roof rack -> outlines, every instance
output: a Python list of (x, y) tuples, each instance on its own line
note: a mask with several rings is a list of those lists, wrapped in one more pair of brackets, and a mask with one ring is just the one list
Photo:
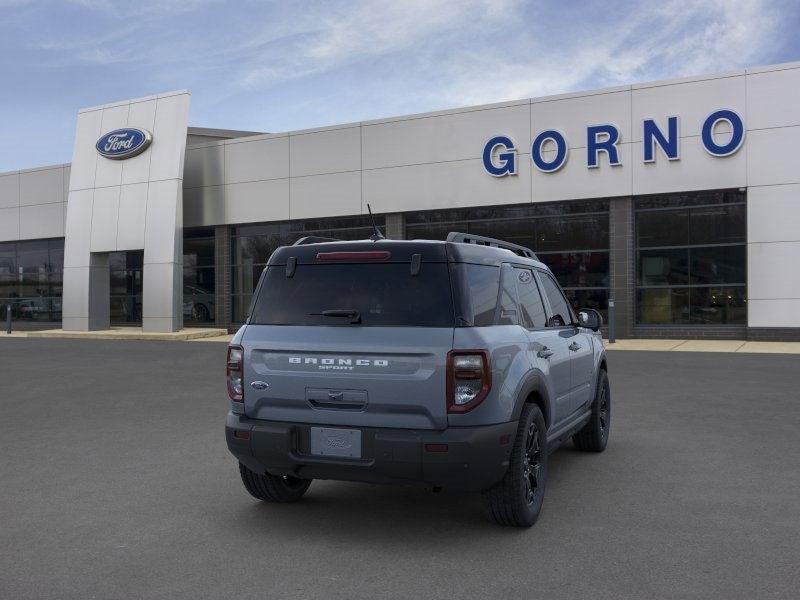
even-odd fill
[(533, 251), (526, 247), (501, 240), (484, 236), (468, 234), (459, 232), (450, 232), (446, 238), (446, 242), (463, 243), (495, 247), (509, 250), (514, 253), (520, 256), (537, 260), (538, 259)]
[(315, 236), (307, 236), (299, 239), (291, 245), (296, 246), (317, 243), (332, 242), (342, 241), (335, 238), (330, 238)]

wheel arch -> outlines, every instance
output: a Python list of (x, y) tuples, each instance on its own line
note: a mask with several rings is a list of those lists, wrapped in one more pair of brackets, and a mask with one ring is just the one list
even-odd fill
[(546, 429), (550, 429), (552, 414), (550, 398), (543, 376), (539, 371), (530, 373), (521, 386), (514, 409), (513, 420), (519, 420), (523, 407), (529, 403), (533, 403), (539, 407), (544, 417)]

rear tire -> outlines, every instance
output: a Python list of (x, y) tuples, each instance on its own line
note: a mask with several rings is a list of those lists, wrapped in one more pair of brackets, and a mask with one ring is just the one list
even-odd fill
[(610, 431), (611, 417), (611, 398), (609, 380), (605, 370), (600, 370), (598, 377), (598, 383), (589, 421), (582, 429), (573, 436), (573, 443), (578, 450), (598, 453), (604, 451), (607, 445)]
[(288, 476), (284, 477), (267, 474), (260, 474), (252, 471), (239, 462), (239, 469), (242, 481), (247, 491), (254, 497), (265, 502), (282, 503), (288, 503), (295, 502), (301, 498), (310, 486), (311, 481)]
[(526, 404), (523, 409), (513, 447), (508, 470), (503, 479), (495, 486), (482, 492), (488, 518), (497, 524), (518, 527), (531, 527), (537, 520), (543, 504), (547, 474), (547, 450), (545, 421), (539, 407), (533, 404)]

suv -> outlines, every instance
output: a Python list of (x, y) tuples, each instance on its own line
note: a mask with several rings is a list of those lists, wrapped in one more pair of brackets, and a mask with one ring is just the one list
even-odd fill
[(234, 335), (227, 354), (227, 385), (231, 403), (226, 424), (227, 445), (238, 461), (244, 487), (256, 498), (270, 502), (298, 501), (315, 478), (381, 483), (422, 483), (437, 491), (443, 488), (482, 493), (489, 517), (499, 524), (528, 527), (538, 519), (546, 484), (548, 454), (570, 438), (581, 451), (601, 452), (607, 445), (610, 421), (610, 393), (605, 354), (599, 330), (602, 319), (592, 308), (574, 313), (552, 273), (527, 248), (484, 237), (451, 232), (446, 241), (399, 241), (379, 239), (347, 242), (308, 237), (274, 251), (259, 280), (245, 325)]

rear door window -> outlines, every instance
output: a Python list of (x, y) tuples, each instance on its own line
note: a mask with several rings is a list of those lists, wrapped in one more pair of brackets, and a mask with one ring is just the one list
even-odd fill
[(539, 272), (544, 292), (548, 299), (551, 311), (550, 318), (550, 326), (563, 326), (571, 324), (573, 321), (572, 312), (559, 286), (549, 273)]
[(520, 307), (522, 314), (522, 322), (526, 328), (543, 328), (546, 324), (546, 315), (544, 306), (536, 279), (531, 269), (517, 268), (514, 271), (516, 275), (516, 282), (518, 293)]
[(250, 323), (258, 325), (281, 325), (350, 326), (351, 318), (321, 316), (322, 311), (338, 310), (355, 311), (361, 316), (360, 326), (391, 326), (452, 327), (454, 323), (453, 306), (447, 263), (423, 263), (418, 274), (412, 276), (409, 263), (339, 264), (303, 265), (298, 264), (292, 277), (286, 277), (286, 267), (282, 265), (269, 266), (252, 310)]

